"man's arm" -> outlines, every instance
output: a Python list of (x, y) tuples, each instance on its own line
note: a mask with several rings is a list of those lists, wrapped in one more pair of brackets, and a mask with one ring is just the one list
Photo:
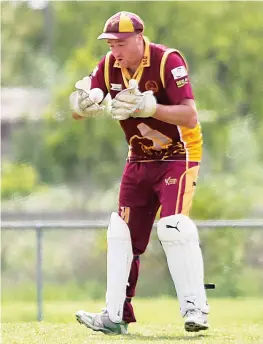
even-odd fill
[(157, 104), (156, 112), (152, 117), (164, 122), (176, 125), (183, 126), (193, 129), (197, 124), (197, 112), (194, 97), (188, 75), (187, 68), (185, 62), (178, 53), (173, 53), (168, 56), (165, 68), (165, 91), (170, 104), (168, 105)]
[(193, 129), (197, 124), (197, 112), (195, 102), (193, 99), (183, 99), (179, 105), (167, 105), (157, 104), (156, 113), (152, 116), (154, 118), (167, 123), (187, 127)]
[(188, 79), (188, 74), (185, 63), (181, 56), (177, 54), (171, 54), (166, 61), (165, 74), (165, 92), (168, 99), (167, 105), (156, 103), (156, 98), (148, 91), (141, 93), (138, 89), (138, 83), (134, 80), (129, 80), (129, 88), (118, 93), (112, 103), (112, 117), (118, 120), (120, 114), (125, 114), (126, 118), (121, 119), (126, 119), (130, 117), (139, 118), (146, 118), (151, 117), (170, 124), (187, 127), (191, 129), (195, 128), (197, 124), (197, 112), (193, 94), (190, 83)]

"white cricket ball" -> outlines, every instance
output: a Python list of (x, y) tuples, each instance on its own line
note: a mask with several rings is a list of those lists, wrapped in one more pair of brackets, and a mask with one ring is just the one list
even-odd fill
[(89, 96), (90, 100), (96, 103), (100, 103), (103, 99), (104, 98), (104, 94), (102, 90), (98, 88), (94, 88), (89, 91)]
[(135, 79), (131, 79), (130, 81), (129, 79), (129, 87), (132, 88), (138, 88), (138, 83)]

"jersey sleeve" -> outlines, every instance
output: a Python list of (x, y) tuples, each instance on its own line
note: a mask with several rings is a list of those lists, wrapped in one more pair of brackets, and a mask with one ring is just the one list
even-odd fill
[(105, 97), (108, 92), (105, 82), (104, 76), (105, 60), (105, 56), (98, 64), (95, 68), (90, 75), (91, 79), (91, 88), (100, 88), (103, 92)]
[(187, 67), (184, 60), (178, 53), (174, 52), (169, 55), (166, 62), (165, 71), (165, 90), (171, 105), (176, 105), (180, 104), (182, 100), (187, 99), (194, 99), (192, 88), (189, 79), (188, 74)]

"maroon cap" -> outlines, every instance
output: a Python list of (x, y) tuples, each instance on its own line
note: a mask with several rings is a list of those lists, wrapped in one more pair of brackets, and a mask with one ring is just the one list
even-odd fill
[(129, 12), (118, 12), (107, 20), (105, 24), (103, 32), (97, 39), (124, 39), (137, 33), (143, 32), (144, 28), (144, 24), (140, 17), (133, 13)]

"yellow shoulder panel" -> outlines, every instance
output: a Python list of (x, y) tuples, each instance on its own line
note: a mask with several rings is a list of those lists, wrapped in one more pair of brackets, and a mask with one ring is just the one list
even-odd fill
[(160, 69), (160, 78), (164, 89), (165, 87), (165, 64), (168, 57), (170, 53), (175, 52), (176, 52), (181, 56), (184, 61), (186, 65), (187, 70), (188, 68), (187, 63), (184, 57), (180, 51), (176, 49), (167, 49), (163, 55), (161, 60)]
[(109, 75), (109, 64), (111, 53), (111, 51), (109, 51), (106, 55), (105, 61), (104, 72), (104, 78), (105, 82), (108, 92), (110, 92), (110, 88)]

